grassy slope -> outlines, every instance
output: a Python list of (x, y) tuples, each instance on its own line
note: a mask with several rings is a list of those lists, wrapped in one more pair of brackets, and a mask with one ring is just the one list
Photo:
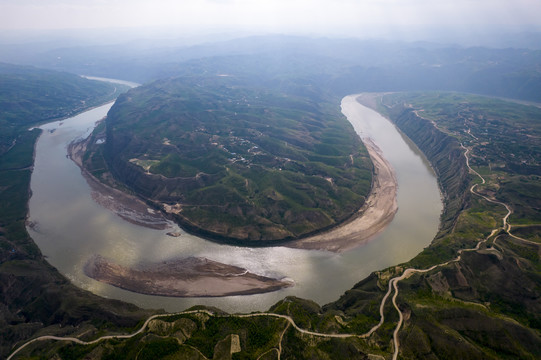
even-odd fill
[[(520, 242), (504, 234), (489, 240), (486, 246), (497, 249), (497, 254), (482, 251), (466, 253), (460, 261), (422, 275), (414, 276), (401, 284), (400, 306), (408, 317), (401, 338), (404, 358), (443, 358), (447, 356), (477, 358), (538, 358), (541, 353), (540, 321), (541, 297), (541, 274), (540, 247)], [(478, 191), (488, 197), (503, 201), (511, 206), (513, 213), (509, 220), (511, 224), (534, 224), (539, 222), (541, 212), (538, 206), (541, 196), (538, 173), (540, 163), (538, 138), (541, 134), (541, 109), (478, 96), (452, 93), (419, 93), (388, 96), (383, 101), (388, 104), (407, 104), (422, 117), (434, 122), (439, 129), (471, 149), (471, 166), (485, 177), (487, 184), (478, 187)], [(472, 194), (467, 200), (452, 229), (435, 240), (431, 247), (404, 266), (426, 266), (454, 257), (458, 248), (470, 248), (500, 225), (506, 212), (502, 205), (492, 204)], [(452, 255), (445, 251), (436, 249), (452, 249)], [(471, 183), (478, 182), (478, 178), (471, 177)]]
[(0, 63), (0, 107), (1, 111), (0, 124), (2, 130), (0, 134), (0, 155), (8, 150), (22, 127), (29, 127), (37, 123), (68, 116), (90, 107), (97, 105), (114, 98), (116, 86), (106, 83), (87, 80), (73, 74)]
[[(318, 97), (298, 96), (256, 87), (247, 80), (216, 77), (184, 78), (161, 81), (132, 90), (118, 101), (112, 109), (107, 120), (106, 156), (114, 174), (138, 193), (153, 200), (182, 204), (183, 209), (179, 216), (181, 222), (225, 238), (250, 241), (294, 238), (341, 222), (362, 206), (371, 184), (370, 164), (366, 150), (349, 124), (321, 93)], [(134, 170), (166, 177), (148, 176), (144, 180)]]
[[(134, 326), (138, 321), (139, 317), (146, 313), (133, 306), (114, 301), (108, 301), (76, 288), (45, 261), (39, 250), (26, 231), (25, 225), (34, 147), (40, 130), (27, 131), (31, 125), (55, 118), (69, 116), (88, 107), (114, 99), (118, 91), (110, 84), (86, 80), (74, 75), (23, 67), (0, 64), (0, 114), (2, 130), (0, 144), (0, 202), (0, 357), (9, 353), (13, 344), (30, 337), (55, 324), (54, 328), (47, 331), (64, 333), (75, 325), (85, 324), (99, 327)], [(58, 324), (65, 326), (64, 330), (58, 328)]]

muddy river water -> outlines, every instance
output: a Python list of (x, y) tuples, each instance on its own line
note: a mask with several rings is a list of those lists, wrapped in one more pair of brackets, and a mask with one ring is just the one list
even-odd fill
[[(362, 138), (370, 138), (381, 150), (384, 156), (394, 168), (398, 182), (398, 211), (388, 227), (368, 243), (343, 253), (294, 249), (282, 247), (252, 248), (220, 245), (186, 233), (173, 224), (171, 229), (157, 230), (141, 227), (128, 222), (93, 201), (90, 189), (79, 168), (67, 156), (67, 145), (75, 139), (88, 136), (98, 120), (106, 115), (112, 104), (101, 106), (71, 118), (42, 125), (43, 132), (37, 144), (35, 166), (31, 182), (32, 195), (29, 205), (30, 234), (50, 263), (76, 285), (101, 296), (127, 301), (146, 308), (162, 308), (168, 311), (180, 311), (197, 304), (212, 305), (229, 312), (247, 312), (267, 309), (282, 298), (289, 295), (312, 299), (321, 305), (333, 301), (359, 281), (374, 271), (409, 260), (429, 244), (437, 231), (442, 204), (435, 175), (421, 152), (386, 119), (376, 112), (359, 104), (353, 95), (342, 99), (342, 111)], [(246, 268), (251, 272), (267, 276), (292, 279), (296, 286), (265, 294), (211, 298), (175, 298), (137, 294), (95, 281), (83, 274), (83, 266), (93, 255), (102, 255), (124, 265), (130, 265), (142, 262), (155, 262), (191, 256), (201, 257)], [(181, 232), (181, 237), (169, 237), (166, 232)]]

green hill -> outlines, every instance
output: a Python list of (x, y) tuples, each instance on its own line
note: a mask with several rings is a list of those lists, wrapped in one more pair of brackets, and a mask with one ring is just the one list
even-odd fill
[(313, 96), (301, 96), (259, 88), (234, 77), (217, 76), (197, 78), (182, 78), (160, 81), (134, 89), (119, 98), (106, 119), (106, 144), (93, 146), (87, 165), (102, 164), (99, 159), (102, 149), (110, 171), (119, 180), (137, 193), (169, 212), (188, 229), (215, 239), (246, 242), (277, 241), (297, 238), (337, 224), (348, 218), (362, 206), (371, 187), (371, 164), (366, 150), (350, 124), (341, 114), (337, 105), (316, 90)]
[(22, 66), (0, 63), (0, 129), (0, 154), (4, 153), (12, 144), (13, 138), (21, 127), (29, 127), (35, 124), (49, 120), (66, 117), (101, 103), (114, 99), (120, 91), (127, 88), (122, 85), (114, 85), (110, 83), (89, 80), (73, 74)]

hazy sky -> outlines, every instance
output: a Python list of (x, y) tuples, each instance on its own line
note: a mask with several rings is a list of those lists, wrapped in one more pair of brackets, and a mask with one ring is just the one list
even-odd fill
[(374, 26), (407, 25), (451, 25), (455, 26), (476, 25), (541, 25), (541, 0), (0, 0), (0, 29), (47, 29), (164, 26), (236, 26), (269, 30), (287, 30), (321, 32), (336, 29), (359, 28)]

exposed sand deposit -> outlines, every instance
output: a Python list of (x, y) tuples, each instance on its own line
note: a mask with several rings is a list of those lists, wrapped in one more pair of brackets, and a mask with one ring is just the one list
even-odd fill
[(85, 264), (84, 271), (87, 276), (123, 289), (144, 294), (177, 297), (213, 297), (254, 294), (274, 291), (287, 287), (293, 286), (293, 282), (288, 280), (279, 280), (254, 274), (242, 268), (217, 262), (204, 258), (192, 257), (133, 267), (127, 267), (116, 264), (100, 256), (94, 256)]
[(285, 246), (294, 248), (326, 250), (336, 252), (341, 252), (349, 250), (358, 246), (368, 241), (383, 230), (392, 220), (397, 210), (397, 181), (393, 170), (389, 163), (384, 159), (378, 147), (370, 140), (364, 140), (374, 166), (374, 174), (372, 190), (365, 204), (351, 219), (324, 233), (291, 242)]
[(82, 174), (91, 188), (92, 199), (105, 208), (112, 211), (125, 220), (134, 224), (155, 229), (165, 229), (170, 227), (171, 223), (165, 218), (161, 212), (153, 210), (144, 202), (135, 196), (129, 194), (102, 183), (86, 170), (82, 164), (82, 156), (85, 152), (88, 140), (71, 143), (68, 147), (68, 155), (81, 169)]

